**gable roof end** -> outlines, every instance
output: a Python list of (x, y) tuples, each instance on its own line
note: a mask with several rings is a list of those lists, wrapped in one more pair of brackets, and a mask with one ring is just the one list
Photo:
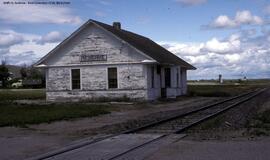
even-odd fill
[(137, 49), (158, 62), (158, 63), (163, 64), (170, 64), (179, 65), (187, 69), (191, 69), (195, 70), (196, 68), (190, 64), (180, 58), (167, 50), (150, 39), (146, 37), (121, 29), (117, 29), (114, 27), (110, 25), (90, 19), (78, 29), (56, 47), (35, 64), (36, 65), (42, 64), (42, 62), (46, 59), (52, 54), (59, 48), (72, 38), (74, 36), (80, 32), (83, 28), (87, 27), (89, 23), (93, 23), (105, 29), (129, 44), (133, 47)]
[(44, 65), (43, 63), (47, 58), (53, 54), (66, 43), (75, 36), (83, 29), (88, 25), (90, 21), (89, 20), (82, 25), (70, 35), (60, 43), (47, 54), (44, 56), (38, 61), (33, 65), (37, 67), (40, 65)]

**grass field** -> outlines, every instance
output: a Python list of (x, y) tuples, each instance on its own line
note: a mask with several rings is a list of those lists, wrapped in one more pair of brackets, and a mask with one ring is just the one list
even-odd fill
[(266, 86), (264, 85), (225, 85), (188, 85), (188, 96), (195, 96), (214, 97), (225, 97), (234, 96), (242, 93), (245, 92), (253, 90), (257, 88), (262, 88)]
[(99, 104), (70, 103), (63, 103), (49, 104), (39, 105), (23, 104), (25, 105), (14, 103), (14, 100), (39, 100), (37, 99), (45, 100), (46, 96), (45, 93), (45, 89), (0, 89), (0, 127), (7, 126), (25, 126), (29, 124), (49, 123), (54, 121), (65, 120), (70, 120), (78, 118), (89, 117), (97, 116), (97, 115), (110, 113), (111, 109), (107, 106)]
[(9, 101), (14, 100), (31, 99), (45, 99), (45, 89), (0, 89), (0, 101)]
[(76, 118), (97, 116), (97, 115), (110, 113), (107, 106), (100, 105), (71, 103), (67, 104), (63, 103), (64, 104), (37, 105), (39, 106), (31, 105), (27, 105), (5, 104), (0, 104), (0, 127), (7, 126), (24, 126), (27, 124), (31, 124), (48, 123), (53, 121), (64, 120), (68, 120)]

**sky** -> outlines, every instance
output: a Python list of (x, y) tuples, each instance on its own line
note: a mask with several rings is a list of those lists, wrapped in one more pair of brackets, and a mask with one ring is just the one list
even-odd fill
[[(42, 57), (89, 19), (97, 20), (109, 24), (115, 21), (121, 22), (122, 28), (142, 35), (150, 38), (170, 51), (191, 64), (195, 66), (197, 70), (188, 72), (188, 79), (217, 79), (218, 75), (222, 74), (225, 79), (237, 79), (245, 77), (250, 78), (270, 78), (270, 0), (63, 0), (51, 1), (43, 0), (0, 0), (0, 60), (6, 60), (8, 64), (21, 65), (26, 64), (31, 65)], [(37, 2), (43, 2), (43, 4), (37, 4)], [(63, 2), (60, 4), (54, 4), (57, 2)]]

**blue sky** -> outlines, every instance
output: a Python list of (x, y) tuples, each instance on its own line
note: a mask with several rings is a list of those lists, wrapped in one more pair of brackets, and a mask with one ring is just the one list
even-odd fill
[[(93, 19), (110, 24), (114, 21), (120, 21), (123, 28), (148, 37), (160, 44), (169, 50), (197, 67), (198, 69), (189, 73), (189, 79), (207, 79), (216, 78), (219, 74), (223, 74), (225, 78), (241, 78), (246, 75), (249, 78), (270, 78), (270, 57), (270, 27), (269, 23), (270, 13), (270, 1), (262, 0), (146, 0), (85, 0), (63, 1), (71, 4), (59, 5), (7, 4), (3, 2), (29, 2), (27, 1), (12, 1), (0, 0), (0, 58), (5, 59), (11, 64), (31, 64), (47, 53), (67, 36), (89, 19)], [(44, 3), (49, 1), (43, 0)]]

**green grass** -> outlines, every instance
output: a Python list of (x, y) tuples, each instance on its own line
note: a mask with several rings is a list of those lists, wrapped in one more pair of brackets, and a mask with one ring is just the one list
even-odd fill
[(259, 87), (255, 85), (188, 85), (188, 95), (191, 96), (195, 96), (214, 97), (226, 97), (233, 96), (246, 92)]
[(39, 105), (38, 106), (32, 105), (25, 105), (5, 104), (0, 104), (0, 125), (1, 127), (6, 126), (24, 126), (28, 124), (50, 123), (50, 122), (62, 120), (69, 120), (77, 118), (86, 117), (90, 117), (97, 116), (97, 115), (110, 113), (106, 106), (101, 105), (70, 103), (72, 104), (61, 104)]
[(14, 100), (31, 99), (45, 99), (46, 96), (45, 89), (0, 89), (0, 101), (9, 101)]

